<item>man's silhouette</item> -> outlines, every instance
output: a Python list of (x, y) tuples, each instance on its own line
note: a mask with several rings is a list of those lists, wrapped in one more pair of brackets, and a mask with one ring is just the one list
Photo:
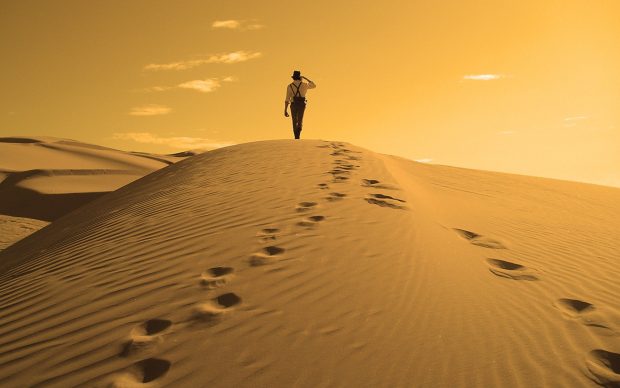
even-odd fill
[[(303, 117), (306, 105), (306, 101), (305, 96), (308, 89), (312, 89), (316, 87), (315, 83), (307, 78), (302, 76), (300, 72), (296, 70), (293, 73), (292, 77), (294, 81), (287, 86), (287, 90), (285, 102), (285, 108), (284, 113), (285, 117), (289, 116), (287, 109), (290, 102), (293, 130), (295, 139), (299, 139), (302, 129)], [(303, 78), (307, 83), (302, 81)]]

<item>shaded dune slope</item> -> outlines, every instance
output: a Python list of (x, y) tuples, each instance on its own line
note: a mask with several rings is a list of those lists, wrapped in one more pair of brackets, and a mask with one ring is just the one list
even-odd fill
[(121, 187), (137, 179), (147, 173), (128, 170), (45, 170), (37, 169), (12, 173), (8, 173), (6, 178), (0, 184), (0, 214), (48, 221), (52, 221), (114, 189)]
[(620, 345), (619, 256), (620, 189), (423, 164), (378, 154), (341, 142), (284, 140), (249, 143), (208, 152), (147, 175), (76, 210), (0, 253), (0, 386), (82, 386), (413, 387), (501, 387), (618, 386)]

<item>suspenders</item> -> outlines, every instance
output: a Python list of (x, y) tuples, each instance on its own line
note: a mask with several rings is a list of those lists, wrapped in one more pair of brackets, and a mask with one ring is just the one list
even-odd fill
[(293, 86), (296, 86), (297, 89), (295, 93), (294, 91), (294, 98), (297, 97), (302, 97), (300, 93), (301, 82), (298, 87), (293, 83), (292, 82), (289, 86), (291, 87), (291, 91), (293, 91)]

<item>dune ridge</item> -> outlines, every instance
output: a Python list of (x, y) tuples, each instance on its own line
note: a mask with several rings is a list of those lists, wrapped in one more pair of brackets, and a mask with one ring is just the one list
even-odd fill
[(207, 152), (154, 172), (84, 205), (0, 253), (0, 386), (84, 386), (411, 387), (557, 387), (618, 386), (620, 348), (619, 251), (620, 190), (600, 186), (424, 164), (379, 154), (343, 142), (282, 140), (248, 143)]

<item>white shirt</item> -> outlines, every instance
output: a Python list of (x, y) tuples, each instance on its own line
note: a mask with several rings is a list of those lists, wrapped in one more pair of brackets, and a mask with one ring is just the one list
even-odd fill
[(299, 94), (304, 98), (308, 89), (312, 89), (316, 87), (315, 83), (311, 81), (307, 83), (300, 80), (296, 80), (287, 86), (287, 91), (286, 95), (285, 102), (292, 102), (294, 97), (297, 93), (297, 87), (299, 87)]

